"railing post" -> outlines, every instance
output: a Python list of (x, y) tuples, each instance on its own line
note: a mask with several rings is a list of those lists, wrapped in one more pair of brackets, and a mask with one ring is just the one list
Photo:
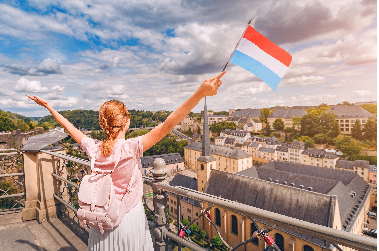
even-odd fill
[[(168, 228), (168, 224), (167, 205), (167, 200), (168, 198), (167, 193), (159, 189), (155, 189), (153, 186), (154, 193), (153, 198), (154, 210), (155, 214), (154, 217), (155, 227), (153, 231), (155, 239), (155, 251), (168, 251), (167, 239), (163, 234), (164, 228)], [(167, 176), (168, 170), (166, 167), (165, 161), (161, 158), (156, 158), (153, 164), (153, 168), (149, 171), (153, 174), (154, 183), (158, 183), (164, 181)]]
[(57, 159), (52, 156), (45, 153), (37, 152), (23, 152), (25, 180), (25, 207), (22, 212), (23, 221), (36, 219), (40, 223), (48, 219), (57, 217), (57, 211), (56, 204), (58, 204), (53, 197), (54, 193), (59, 189), (57, 182), (53, 180), (52, 173), (56, 171), (57, 167)]
[[(177, 198), (177, 235), (179, 236), (181, 228), (181, 224), (180, 226), (181, 220), (181, 198), (179, 197), (181, 197), (178, 193)], [(182, 251), (182, 246), (179, 242), (178, 245), (178, 251)]]

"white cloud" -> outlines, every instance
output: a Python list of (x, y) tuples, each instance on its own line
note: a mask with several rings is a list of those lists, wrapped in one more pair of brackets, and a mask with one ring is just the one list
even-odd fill
[(343, 86), (340, 84), (331, 84), (329, 85), (324, 85), (324, 88), (327, 89), (337, 89)]
[(354, 91), (354, 96), (357, 97), (362, 98), (366, 98), (368, 99), (372, 93), (371, 91), (363, 90), (358, 90)]
[(34, 93), (39, 92), (47, 92), (50, 90), (46, 87), (42, 87), (40, 83), (40, 81), (30, 81), (27, 79), (23, 77), (17, 81), (15, 86), (15, 90), (21, 92), (30, 92)]
[(301, 76), (303, 77), (292, 78), (288, 79), (285, 83), (287, 83), (283, 85), (286, 86), (286, 85), (295, 87), (302, 86), (316, 85), (317, 84), (324, 83), (326, 80), (326, 78), (322, 76)]

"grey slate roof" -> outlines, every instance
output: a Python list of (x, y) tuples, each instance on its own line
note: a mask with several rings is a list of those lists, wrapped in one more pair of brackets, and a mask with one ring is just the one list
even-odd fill
[(241, 118), (239, 121), (239, 123), (246, 123), (248, 119), (249, 118)]
[(204, 189), (204, 192), (210, 194), (234, 201), (266, 210), (302, 220), (325, 226), (330, 226), (332, 217), (327, 217), (334, 211), (335, 203), (335, 197), (325, 195), (278, 184), (231, 173), (216, 170), (212, 170), (210, 177)]
[(180, 154), (178, 153), (169, 153), (171, 154), (167, 154), (148, 156), (142, 157), (140, 158), (142, 166), (142, 167), (146, 168), (147, 167), (152, 167), (153, 165), (153, 163), (156, 158), (163, 158), (166, 164), (171, 164), (184, 162), (184, 160)]
[[(249, 169), (256, 169), (254, 170), (250, 170), (248, 169), (238, 173), (256, 178), (263, 180), (269, 181), (276, 184), (284, 184), (291, 187), (298, 188), (302, 185), (305, 190), (311, 187), (314, 192), (332, 196), (337, 196), (342, 224), (346, 231), (350, 231), (358, 214), (356, 211), (363, 210), (365, 200), (368, 198), (371, 188), (361, 177), (354, 172), (344, 170), (319, 167), (305, 165), (278, 161), (273, 161), (260, 167), (253, 167)], [(352, 196), (352, 192), (355, 192), (355, 196)], [(304, 200), (308, 200), (310, 198), (305, 197)]]
[(256, 142), (251, 142), (250, 147), (259, 147), (260, 144)]
[(301, 142), (301, 141), (294, 140), (291, 144), (288, 144), (288, 147), (293, 149), (297, 149), (304, 150), (305, 148), (305, 142)]
[(237, 140), (234, 138), (226, 138), (225, 142), (223, 143), (226, 144), (235, 144), (233, 143)]
[(329, 152), (327, 152), (323, 149), (307, 148), (301, 153), (304, 154), (311, 156), (310, 157), (320, 158), (324, 158), (335, 159), (339, 157), (333, 153)]
[(376, 116), (372, 114), (360, 106), (358, 105), (338, 105), (332, 107), (325, 112), (330, 112), (334, 113), (337, 117), (337, 119), (348, 118), (370, 118), (374, 119)]
[(291, 108), (288, 112), (285, 118), (288, 119), (294, 117), (302, 117), (308, 113), (304, 110), (306, 109), (300, 108)]
[(285, 146), (278, 146), (276, 149), (276, 151), (284, 152), (288, 152), (289, 147)]
[(260, 117), (260, 109), (253, 109), (247, 108), (249, 109), (241, 109), (240, 111), (236, 111), (233, 113), (228, 116), (241, 117), (245, 117), (249, 118), (254, 117)]
[(369, 168), (369, 162), (364, 160), (347, 161), (345, 160), (337, 160), (336, 163), (336, 167), (341, 168), (347, 169), (354, 170), (354, 165), (355, 167), (364, 168)]
[[(176, 175), (174, 177), (169, 183), (170, 186), (181, 186), (187, 188), (192, 189), (197, 191), (197, 178), (191, 177), (186, 176), (179, 173), (176, 173)], [(181, 200), (185, 201), (195, 206), (200, 207), (200, 206), (197, 201), (190, 198), (185, 197), (181, 196)], [(172, 194), (175, 196), (177, 195)]]
[(236, 143), (235, 146), (237, 148), (239, 148), (243, 146), (241, 143)]
[(230, 122), (235, 122), (240, 120), (240, 117), (227, 117), (229, 118), (225, 121)]
[[(233, 148), (225, 146), (220, 146), (211, 144), (210, 146), (211, 154), (213, 154), (231, 158), (239, 159), (251, 157), (252, 156), (248, 154), (240, 149), (236, 148)], [(191, 150), (201, 151), (202, 149), (202, 143), (200, 142), (192, 142), (192, 143), (183, 148), (185, 148)]]
[(275, 149), (269, 148), (260, 147), (258, 151), (266, 152), (271, 153), (275, 153)]
[(304, 108), (300, 107), (294, 107), (292, 108), (275, 108), (275, 110), (267, 117), (270, 118), (282, 118), (289, 119), (293, 117), (298, 117), (296, 116), (302, 117), (307, 114), (307, 113)]
[(289, 110), (289, 108), (275, 108), (275, 110), (267, 117), (270, 118), (284, 118), (288, 112)]

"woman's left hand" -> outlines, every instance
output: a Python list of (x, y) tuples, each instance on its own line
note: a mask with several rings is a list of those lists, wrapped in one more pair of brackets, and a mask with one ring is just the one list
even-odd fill
[(37, 103), (37, 104), (42, 106), (48, 109), (50, 108), (50, 104), (46, 101), (36, 96), (32, 96), (26, 95), (28, 97)]

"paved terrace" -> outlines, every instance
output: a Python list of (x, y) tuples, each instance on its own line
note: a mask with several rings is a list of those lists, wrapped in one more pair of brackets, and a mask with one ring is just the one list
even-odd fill
[(37, 220), (26, 221), (22, 221), (22, 211), (9, 211), (7, 212), (0, 212), (0, 251), (18, 250), (27, 251), (62, 251), (87, 250), (87, 246), (88, 234), (77, 226), (72, 220), (65, 216), (48, 220), (39, 224)]

